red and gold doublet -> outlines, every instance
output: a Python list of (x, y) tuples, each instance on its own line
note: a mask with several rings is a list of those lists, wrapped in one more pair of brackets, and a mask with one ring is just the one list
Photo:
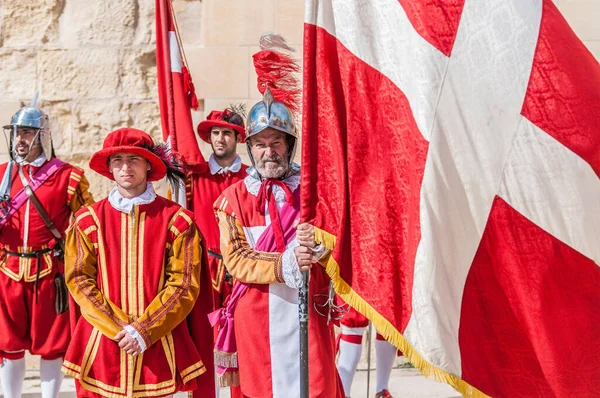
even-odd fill
[[(193, 172), (189, 174), (186, 183), (186, 197), (189, 210), (193, 211), (196, 216), (196, 222), (204, 238), (208, 250), (215, 253), (220, 254), (220, 249), (219, 230), (217, 220), (214, 213), (213, 206), (215, 201), (227, 187), (243, 179), (247, 174), (247, 166), (242, 163), (240, 171), (234, 172), (228, 171), (224, 173), (218, 173), (212, 174), (209, 168), (201, 172)], [(209, 254), (208, 259), (213, 288), (215, 292), (213, 296), (213, 301), (216, 309), (221, 307), (222, 299), (221, 294), (223, 287), (225, 272), (225, 267), (223, 261)]]
[[(77, 212), (75, 224), (69, 233), (67, 241), (66, 278), (70, 292), (81, 309), (82, 317), (78, 320), (63, 366), (63, 371), (77, 379), (86, 391), (86, 396), (95, 394), (108, 397), (162, 396), (197, 387), (198, 377), (207, 371), (192, 340), (185, 318), (194, 305), (200, 289), (201, 237), (194, 223), (194, 215), (173, 202), (158, 196), (150, 204), (135, 205), (130, 215), (117, 210), (106, 199)], [(127, 325), (131, 325), (144, 339), (147, 349), (137, 356), (127, 355), (113, 338)]]
[[(47, 359), (53, 359), (63, 357), (70, 339), (68, 313), (56, 315), (54, 277), (58, 272), (62, 272), (63, 264), (49, 251), (31, 259), (6, 253), (28, 253), (42, 251), (55, 246), (56, 240), (33, 205), (27, 200), (8, 221), (0, 231), (0, 299), (3, 303), (0, 308), (0, 357), (15, 358), (24, 356), (23, 349)], [(92, 203), (93, 199), (87, 190), (89, 186), (82, 169), (65, 163), (36, 190), (35, 194), (59, 231), (64, 232), (68, 227), (71, 217), (81, 206)], [(16, 164), (12, 175), (11, 198), (24, 188), (19, 176)], [(28, 179), (40, 169), (31, 165), (24, 165), (23, 170)], [(0, 164), (0, 176), (4, 175), (8, 164)], [(39, 280), (36, 293), (36, 276), (39, 270)]]

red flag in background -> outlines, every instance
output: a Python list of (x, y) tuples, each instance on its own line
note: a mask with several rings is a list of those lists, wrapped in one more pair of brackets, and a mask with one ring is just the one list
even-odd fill
[(550, 0), (307, 0), (304, 51), (304, 81), (302, 173), (302, 218), (316, 224), (318, 240), (334, 250), (326, 269), (343, 299), (373, 321), (378, 330), (407, 356), (423, 373), (450, 384), (466, 396), (521, 397), (600, 397), (600, 132), (600, 66), (576, 36)]
[[(201, 169), (208, 166), (200, 151), (195, 135), (190, 110), (198, 106), (191, 78), (185, 63), (171, 4), (171, 0), (156, 0), (156, 39), (157, 75), (161, 118), (164, 141), (170, 143), (172, 150), (180, 153), (188, 164)], [(186, 319), (193, 341), (203, 361), (203, 366), (198, 369), (176, 369), (183, 381), (200, 373), (195, 382), (194, 390), (190, 396), (195, 397), (214, 397), (216, 393), (214, 373), (213, 332), (207, 316), (212, 310), (212, 286), (205, 245), (202, 241), (202, 261), (200, 281), (200, 293), (196, 304)], [(175, 197), (176, 201), (185, 206), (185, 190), (182, 185)]]
[(173, 150), (179, 152), (184, 158), (188, 164), (207, 168), (206, 162), (199, 148), (196, 138), (191, 116), (191, 109), (196, 109), (198, 104), (193, 85), (183, 54), (183, 49), (178, 35), (177, 28), (170, 0), (156, 0), (156, 44), (157, 74), (161, 120), (164, 140), (169, 141)]

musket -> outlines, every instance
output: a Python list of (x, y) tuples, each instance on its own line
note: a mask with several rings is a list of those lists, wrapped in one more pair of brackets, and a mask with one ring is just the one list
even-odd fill
[(300, 336), (300, 387), (300, 398), (309, 398), (309, 374), (308, 351), (308, 331), (309, 309), (309, 301), (308, 297), (309, 287), (309, 271), (303, 271), (302, 274), (303, 278), (303, 282), (302, 286), (299, 290), (299, 314)]

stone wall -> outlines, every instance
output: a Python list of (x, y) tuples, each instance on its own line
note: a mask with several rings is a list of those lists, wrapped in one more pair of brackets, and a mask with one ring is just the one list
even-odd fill
[[(120, 126), (133, 125), (146, 130), (156, 137), (160, 137), (160, 123), (157, 104), (154, 46), (154, 0), (0, 0), (1, 31), (0, 41), (0, 91), (2, 95), (0, 106), (0, 119), (3, 124), (8, 123), (10, 116), (22, 105), (30, 102), (36, 90), (40, 90), (41, 106), (50, 116), (56, 150), (61, 158), (87, 168), (88, 157), (100, 146), (106, 133)], [(88, 171), (88, 177), (92, 183), (92, 191), (97, 196), (104, 196), (110, 187), (107, 180)], [(2, 139), (4, 154), (6, 142)]]

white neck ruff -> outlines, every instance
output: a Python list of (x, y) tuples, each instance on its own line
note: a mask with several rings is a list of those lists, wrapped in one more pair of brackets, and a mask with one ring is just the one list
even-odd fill
[(124, 213), (129, 214), (133, 209), (135, 205), (139, 205), (152, 203), (156, 198), (156, 194), (151, 183), (148, 181), (146, 189), (142, 194), (136, 197), (132, 198), (126, 198), (119, 192), (118, 187), (114, 187), (109, 194), (108, 199), (113, 208)]
[[(261, 186), (262, 182), (259, 180), (251, 176), (247, 176), (244, 180), (248, 192), (257, 197)], [(283, 181), (290, 189), (291, 192), (293, 192), (299, 187), (300, 183), (300, 174), (298, 173), (287, 178)], [(285, 192), (280, 186), (274, 185), (272, 187), (273, 191), (276, 201), (280, 202), (286, 200)]]
[(237, 155), (234, 161), (231, 166), (227, 167), (223, 167), (219, 165), (212, 153), (208, 161), (209, 165), (210, 171), (212, 175), (219, 174), (224, 174), (228, 172), (236, 173), (241, 170), (242, 163), (241, 159), (239, 155)]

